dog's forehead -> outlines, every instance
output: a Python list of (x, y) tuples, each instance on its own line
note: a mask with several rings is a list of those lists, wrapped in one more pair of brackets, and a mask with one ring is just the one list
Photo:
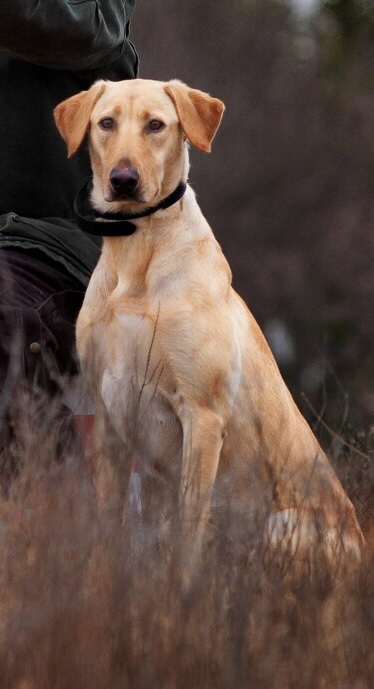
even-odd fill
[(170, 98), (165, 91), (165, 82), (150, 80), (138, 79), (115, 82), (106, 82), (104, 91), (94, 107), (93, 115), (104, 111), (111, 112), (117, 115), (135, 114), (141, 117), (151, 116), (156, 113), (163, 113), (171, 117), (175, 117), (176, 113), (174, 106)]

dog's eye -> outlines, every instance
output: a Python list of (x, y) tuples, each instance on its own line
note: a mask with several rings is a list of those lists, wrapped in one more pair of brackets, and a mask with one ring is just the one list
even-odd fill
[(101, 129), (106, 130), (113, 130), (115, 125), (114, 119), (112, 118), (106, 117), (108, 118), (104, 118), (98, 122)]
[(151, 119), (153, 120), (150, 120), (147, 126), (147, 129), (150, 131), (159, 131), (165, 127), (165, 125), (162, 121), (155, 119)]

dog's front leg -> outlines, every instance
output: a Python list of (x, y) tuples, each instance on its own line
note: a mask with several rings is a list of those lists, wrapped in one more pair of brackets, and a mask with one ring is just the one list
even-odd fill
[(96, 410), (95, 433), (94, 477), (98, 504), (101, 515), (110, 515), (118, 521), (122, 521), (125, 508), (127, 504), (132, 466), (132, 453), (119, 436), (111, 423), (107, 412), (103, 404), (99, 400), (95, 405)]
[(180, 503), (183, 537), (183, 546), (188, 564), (189, 576), (196, 567), (200, 558), (205, 528), (209, 515), (211, 495), (216, 477), (224, 435), (224, 424), (222, 418), (211, 410), (200, 406), (188, 407), (183, 406), (183, 411), (180, 415), (183, 431), (183, 450), (180, 492)]

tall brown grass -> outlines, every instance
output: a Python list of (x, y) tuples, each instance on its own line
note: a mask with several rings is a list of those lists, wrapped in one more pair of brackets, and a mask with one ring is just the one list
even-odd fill
[(307, 571), (294, 571), (292, 558), (283, 553), (281, 558), (267, 557), (263, 539), (263, 516), (260, 506), (268, 498), (256, 487), (258, 507), (251, 505), (243, 512), (224, 491), (213, 519), (199, 572), (187, 593), (181, 587), (181, 564), (187, 556), (179, 539), (178, 514), (171, 513), (173, 527), (166, 536), (150, 518), (145, 524), (137, 509), (127, 508), (122, 527), (97, 511), (92, 476), (79, 447), (68, 443), (61, 458), (58, 411), (34, 404), (26, 398), (14, 429), (11, 452), (13, 472), (9, 478), (8, 450), (3, 453), (3, 472), (8, 476), (0, 505), (0, 689), (240, 689), (361, 689), (374, 687), (374, 543), (372, 535), (374, 508), (369, 489), (373, 463), (369, 438), (361, 439), (360, 453), (343, 445), (334, 460), (354, 501), (369, 541), (363, 563), (354, 576), (337, 580), (323, 564), (310, 576)]

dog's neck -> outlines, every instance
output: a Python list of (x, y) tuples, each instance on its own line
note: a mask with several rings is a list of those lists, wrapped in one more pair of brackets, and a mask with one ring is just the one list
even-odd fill
[[(112, 276), (109, 291), (116, 289), (131, 294), (146, 295), (152, 294), (164, 299), (168, 292), (171, 296), (175, 286), (174, 280), (178, 281), (185, 275), (186, 267), (192, 268), (194, 261), (189, 259), (201, 242), (210, 241), (215, 242), (212, 231), (203, 215), (195, 197), (193, 189), (188, 185), (185, 194), (180, 201), (167, 209), (146, 217), (136, 220), (138, 231), (130, 237), (104, 237), (99, 270), (103, 270), (104, 274)], [(170, 279), (170, 272), (174, 277)]]

